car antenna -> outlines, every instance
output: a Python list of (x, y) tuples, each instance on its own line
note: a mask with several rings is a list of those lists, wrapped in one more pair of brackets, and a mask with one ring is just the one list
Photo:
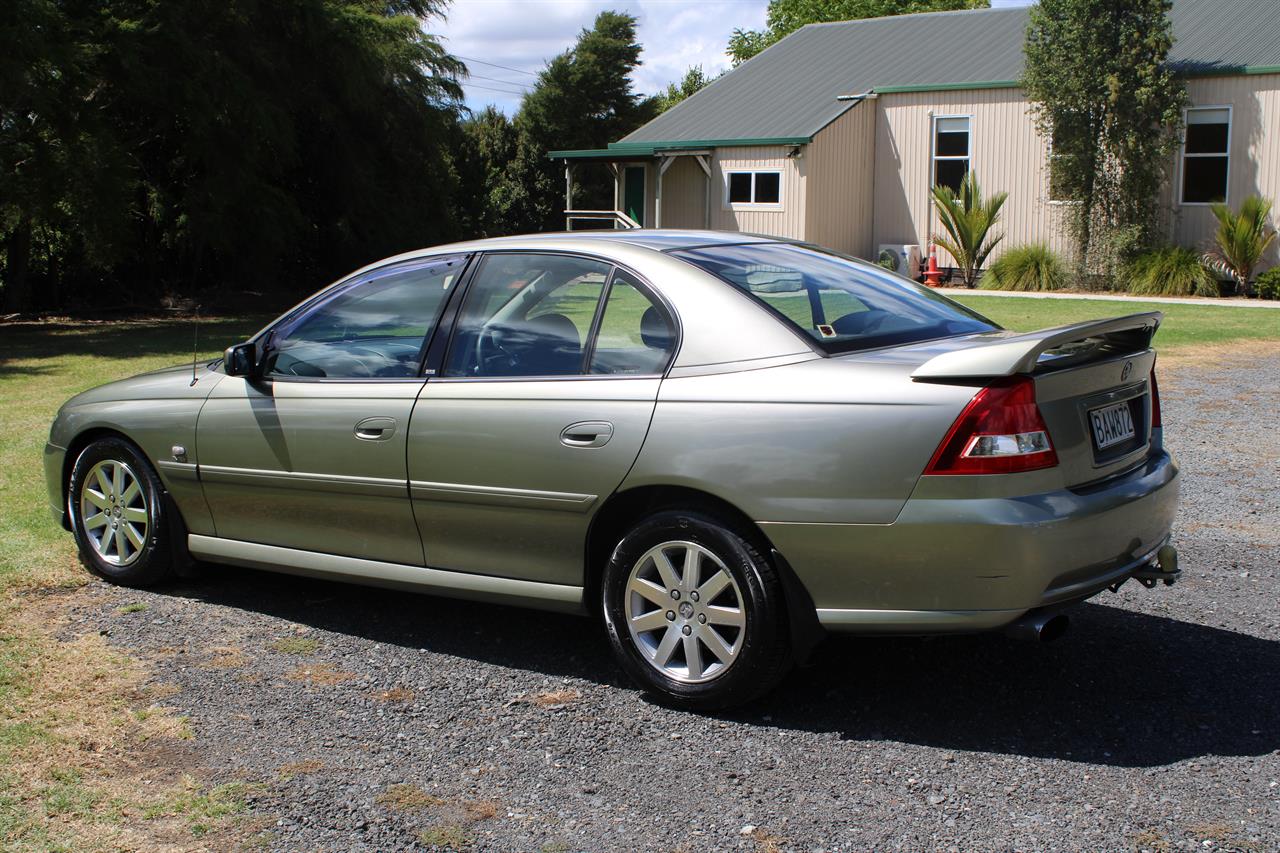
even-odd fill
[(199, 315), (199, 305), (195, 305), (195, 319), (193, 337), (193, 350), (192, 377), (189, 388), (196, 385), (198, 381), (197, 369), (198, 355), (198, 338), (200, 318)]

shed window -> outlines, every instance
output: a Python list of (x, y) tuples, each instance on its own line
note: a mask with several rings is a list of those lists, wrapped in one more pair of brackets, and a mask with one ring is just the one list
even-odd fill
[(1187, 109), (1183, 152), (1181, 201), (1185, 204), (1202, 204), (1227, 201), (1231, 112), (1229, 107)]
[(748, 204), (769, 205), (779, 205), (781, 201), (781, 173), (777, 171), (734, 171), (727, 174), (727, 202), (732, 205)]
[(934, 142), (933, 185), (938, 186), (947, 186), (958, 193), (962, 182), (970, 167), (971, 145), (970, 118), (966, 116), (959, 117), (934, 117)]

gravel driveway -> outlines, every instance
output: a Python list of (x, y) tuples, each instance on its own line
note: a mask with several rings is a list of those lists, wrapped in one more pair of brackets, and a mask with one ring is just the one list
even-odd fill
[[(1147, 592), (1133, 582), (1076, 609), (1068, 636), (1044, 647), (988, 636), (942, 639), (830, 640), (812, 667), (795, 673), (768, 699), (739, 713), (712, 717), (669, 711), (646, 702), (614, 669), (601, 630), (587, 620), (230, 569), (156, 594), (92, 585), (78, 597), (67, 631), (106, 630), (111, 641), (155, 662), (155, 679), (181, 687), (167, 702), (190, 716), (202, 771), (215, 780), (247, 779), (264, 783), (250, 805), (268, 828), (267, 847), (283, 850), (386, 850), (433, 846), (509, 851), (702, 850), (1280, 850), (1280, 352), (1258, 360), (1228, 360), (1163, 370), (1166, 432), (1186, 474), (1178, 537), (1185, 577), (1176, 587)], [(145, 611), (120, 613), (128, 603), (147, 604)]]

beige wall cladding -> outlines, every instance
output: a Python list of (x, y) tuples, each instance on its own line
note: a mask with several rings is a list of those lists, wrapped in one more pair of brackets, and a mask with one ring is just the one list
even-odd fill
[[(736, 231), (799, 239), (805, 238), (805, 193), (807, 158), (789, 158), (790, 146), (717, 148), (713, 158), (711, 201), (712, 206), (711, 227), (716, 230)], [(772, 208), (735, 206), (727, 205), (726, 176), (729, 171), (778, 170), (782, 173), (781, 205)]]
[[(970, 116), (971, 162), (985, 193), (1009, 192), (998, 230), (1006, 236), (989, 260), (994, 260), (1004, 248), (1031, 242), (1047, 242), (1056, 249), (1067, 250), (1066, 241), (1058, 225), (1062, 208), (1048, 201), (1047, 148), (1029, 114), (1029, 104), (1018, 88), (888, 94), (875, 100), (877, 113), (874, 206), (874, 244), (919, 242), (923, 247), (939, 226), (930, 200), (933, 116)], [(939, 261), (945, 265), (952, 261), (942, 252)]]
[[(662, 224), (663, 228), (702, 229), (708, 226), (705, 211), (707, 194), (705, 174), (695, 158), (691, 156), (682, 156), (674, 159), (664, 175), (662, 185)], [(714, 192), (710, 202), (715, 203)], [(656, 174), (657, 167), (656, 163), (653, 168)]]
[[(1273, 201), (1277, 207), (1272, 216), (1273, 227), (1280, 221), (1280, 74), (1264, 74), (1199, 78), (1188, 81), (1187, 88), (1192, 106), (1228, 106), (1232, 107), (1227, 204), (1236, 209), (1248, 195), (1257, 194)], [(1171, 242), (1202, 249), (1212, 242), (1217, 222), (1208, 206), (1179, 204), (1182, 161), (1180, 151), (1171, 173), (1169, 221)], [(1264, 267), (1280, 263), (1280, 247), (1274, 242), (1266, 257)]]
[(806, 184), (805, 239), (860, 257), (873, 258), (875, 250), (873, 243), (873, 189), (875, 181), (875, 147), (876, 105), (872, 99), (856, 104), (816, 135), (804, 151), (807, 167), (817, 179)]

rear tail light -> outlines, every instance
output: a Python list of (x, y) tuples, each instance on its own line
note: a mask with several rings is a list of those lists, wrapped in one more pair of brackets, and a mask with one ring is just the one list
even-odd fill
[(1151, 425), (1153, 429), (1162, 428), (1162, 417), (1160, 399), (1154, 364), (1150, 376), (1151, 418)]
[(1014, 377), (984, 388), (973, 398), (953, 425), (931, 459), (924, 473), (928, 475), (992, 474), (1023, 472), (1055, 467), (1058, 459), (1045, 423), (1036, 403), (1034, 381), (1028, 377)]

